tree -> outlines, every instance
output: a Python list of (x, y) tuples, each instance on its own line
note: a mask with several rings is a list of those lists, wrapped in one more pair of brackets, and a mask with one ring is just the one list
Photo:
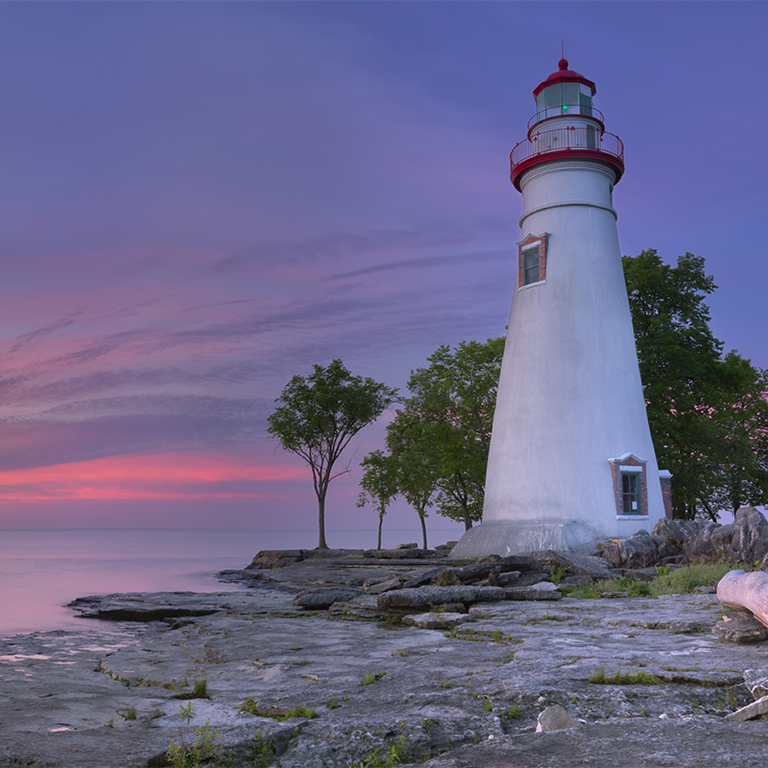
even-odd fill
[(387, 508), (398, 494), (396, 463), (391, 456), (385, 455), (382, 451), (378, 450), (368, 455), (361, 463), (364, 473), (360, 483), (362, 490), (359, 495), (356, 505), (359, 509), (370, 503), (377, 511), (379, 516), (377, 544), (377, 550), (381, 549), (383, 519), (386, 513)]
[(430, 366), (414, 370), (407, 385), (412, 394), (388, 428), (387, 442), (391, 453), (400, 463), (401, 488), (408, 485), (412, 498), (419, 500), (423, 529), (427, 506), (436, 502), (440, 514), (463, 522), (467, 530), (482, 516), (485, 476), (496, 396), (505, 339), (501, 337), (481, 342), (463, 342), (457, 347), (441, 346), (428, 359)]
[(746, 503), (761, 504), (768, 498), (766, 428), (766, 374), (733, 351), (722, 357), (723, 344), (709, 329), (710, 313), (704, 298), (716, 289), (713, 278), (704, 273), (704, 259), (688, 253), (678, 258), (676, 267), (665, 265), (654, 250), (646, 250), (636, 257), (623, 257), (623, 261), (641, 376), (644, 385), (648, 417), (659, 465), (672, 471), (672, 498), (675, 517), (691, 519), (699, 512), (715, 519), (720, 508)]
[(387, 444), (395, 467), (397, 492), (416, 510), (421, 525), (423, 550), (428, 548), (426, 524), (427, 510), (431, 507), (439, 479), (436, 456), (431, 452), (431, 442), (428, 436), (428, 425), (406, 409), (398, 411), (395, 419), (387, 427)]
[(347, 472), (347, 467), (334, 474), (333, 469), (341, 454), (355, 434), (378, 418), (397, 399), (397, 391), (371, 379), (351, 375), (340, 359), (335, 359), (326, 368), (316, 365), (308, 377), (294, 376), (285, 387), (276, 402), (281, 404), (268, 418), (270, 435), (279, 439), (283, 448), (302, 457), (311, 467), (319, 512), (319, 548), (327, 548), (325, 533), (325, 500), (330, 481)]

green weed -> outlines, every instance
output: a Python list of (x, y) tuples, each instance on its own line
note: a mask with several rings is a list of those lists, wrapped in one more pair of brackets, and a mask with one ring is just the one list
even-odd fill
[(516, 720), (523, 714), (524, 710), (523, 706), (516, 705), (509, 709), (501, 715), (502, 722), (510, 720)]
[(218, 758), (219, 754), (217, 743), (219, 737), (218, 730), (212, 729), (208, 723), (203, 726), (195, 728), (195, 739), (191, 745), (185, 745), (183, 726), (189, 724), (194, 716), (193, 705), (191, 701), (188, 705), (180, 705), (180, 714), (181, 724), (179, 734), (180, 739), (178, 744), (172, 740), (166, 754), (167, 763), (173, 768), (193, 768), (202, 764)]
[(567, 570), (565, 567), (557, 565), (559, 566), (552, 566), (550, 573), (550, 577), (553, 584), (557, 586), (566, 574)]
[(386, 671), (381, 671), (377, 673), (369, 673), (364, 679), (362, 685), (369, 685), (383, 678), (387, 674)]
[(302, 705), (297, 705), (293, 709), (287, 710), (275, 707), (269, 707), (265, 708), (257, 706), (259, 702), (252, 697), (248, 697), (244, 703), (238, 707), (239, 711), (244, 711), (256, 716), (264, 717), (268, 717), (278, 722), (282, 722), (294, 718), (314, 718), (316, 715), (314, 708), (307, 708)]
[(601, 666), (589, 679), (589, 683), (594, 684), (617, 685), (658, 685), (664, 683), (659, 677), (649, 674), (643, 671), (638, 672), (634, 675), (626, 673), (622, 673), (620, 669), (613, 675), (609, 677), (605, 675), (605, 669)]

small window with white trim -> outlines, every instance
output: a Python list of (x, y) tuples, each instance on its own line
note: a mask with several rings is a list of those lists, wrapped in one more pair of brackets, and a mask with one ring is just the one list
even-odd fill
[(609, 460), (611, 468), (611, 472), (617, 516), (621, 519), (648, 515), (647, 480), (646, 474), (648, 462), (631, 453), (626, 453), (621, 456)]
[(529, 234), (522, 241), (518, 242), (518, 289), (546, 282), (546, 274), (548, 242), (550, 236), (547, 232), (539, 234)]
[(640, 484), (641, 472), (622, 472), (622, 489), (623, 515), (640, 515), (642, 510), (641, 491), (641, 482)]

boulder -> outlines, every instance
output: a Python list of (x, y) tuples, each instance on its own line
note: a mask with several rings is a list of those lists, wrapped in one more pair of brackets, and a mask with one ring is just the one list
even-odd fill
[(336, 602), (345, 602), (364, 595), (364, 591), (356, 588), (331, 586), (329, 587), (324, 587), (309, 591), (300, 592), (292, 601), (294, 606), (306, 609), (325, 609)]
[(581, 576), (588, 576), (596, 578), (611, 578), (610, 567), (603, 558), (586, 555), (579, 555), (572, 553), (557, 552), (552, 550), (547, 550), (543, 563), (551, 568), (562, 568), (572, 575)]
[(734, 514), (734, 524), (740, 526), (738, 540), (734, 536), (733, 548), (739, 550), (738, 561), (753, 564), (763, 560), (768, 553), (768, 523), (762, 513), (753, 507), (742, 507)]
[(508, 587), (514, 584), (519, 580), (520, 576), (520, 571), (510, 571), (510, 572), (499, 574), (499, 586), (504, 587)]
[(702, 563), (716, 562), (725, 558), (731, 558), (732, 541), (734, 534), (738, 534), (741, 527), (734, 524), (726, 526), (720, 526), (712, 522), (707, 522), (700, 529), (695, 539), (687, 544), (685, 549), (684, 562), (689, 563), (696, 561)]
[(536, 732), (539, 733), (573, 728), (579, 725), (578, 721), (573, 718), (568, 712), (559, 705), (548, 706), (538, 717), (537, 722)]
[(640, 529), (628, 538), (619, 542), (619, 555), (621, 567), (633, 569), (640, 569), (652, 566), (656, 563), (658, 556), (658, 549), (651, 535), (645, 529)]
[(659, 560), (683, 554), (688, 543), (695, 539), (704, 521), (694, 520), (677, 520), (665, 518), (661, 518), (656, 524), (652, 532), (652, 536), (657, 545)]

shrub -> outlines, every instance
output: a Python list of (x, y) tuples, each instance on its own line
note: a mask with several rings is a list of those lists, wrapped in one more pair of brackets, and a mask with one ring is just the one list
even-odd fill
[(672, 570), (667, 573), (661, 573), (650, 582), (651, 592), (655, 597), (662, 594), (680, 594), (693, 592), (697, 586), (714, 584), (721, 579), (725, 574), (734, 569), (734, 564), (728, 561), (721, 561), (716, 563), (702, 564), (696, 563)]

